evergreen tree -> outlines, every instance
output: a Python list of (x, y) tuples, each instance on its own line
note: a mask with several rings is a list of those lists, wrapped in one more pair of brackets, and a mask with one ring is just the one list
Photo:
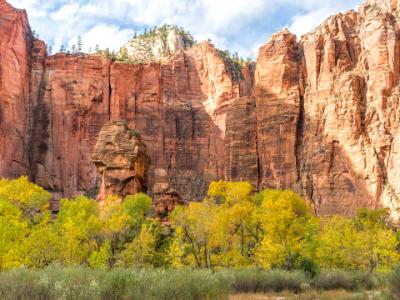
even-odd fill
[(77, 52), (80, 53), (82, 52), (83, 43), (82, 42), (82, 38), (83, 37), (79, 36), (77, 38)]
[(37, 39), (39, 38), (39, 34), (34, 30), (32, 32), (33, 37)]
[(126, 47), (122, 47), (120, 50), (119, 56), (122, 61), (128, 61), (129, 59), (129, 57), (128, 52)]
[(109, 58), (110, 56), (110, 49), (108, 48), (106, 48), (105, 53), (106, 57)]

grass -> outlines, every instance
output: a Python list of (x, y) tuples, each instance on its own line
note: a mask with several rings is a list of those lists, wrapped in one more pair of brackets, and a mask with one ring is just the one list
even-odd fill
[(354, 272), (347, 272), (343, 270), (327, 270), (321, 272), (311, 283), (313, 287), (317, 289), (330, 290), (344, 289), (345, 290), (370, 290), (378, 287), (383, 284), (381, 276), (373, 273), (352, 271)]
[(51, 267), (40, 271), (22, 269), (0, 274), (0, 299), (8, 300), (21, 299), (37, 300), (64, 299), (84, 300), (99, 299), (115, 300), (122, 299), (162, 299), (227, 299), (230, 292), (230, 280), (225, 274), (214, 274), (210, 271), (204, 270), (130, 270), (97, 271), (82, 267), (61, 269), (56, 267)]
[[(175, 270), (153, 269), (142, 270), (128, 269), (117, 269), (109, 271), (95, 270), (84, 267), (61, 268), (55, 265), (42, 270), (35, 270), (21, 269), (0, 273), (0, 299), (9, 300), (19, 299), (46, 300), (60, 299), (71, 300), (87, 299), (100, 300), (104, 299), (111, 300), (139, 299), (154, 300), (172, 299), (181, 300), (231, 299), (235, 300), (248, 299), (274, 299), (279, 296), (288, 299), (391, 299), (382, 297), (384, 293), (374, 292), (384, 289), (387, 282), (376, 274), (357, 272), (347, 272), (339, 270), (321, 271), (313, 280), (300, 271), (291, 272), (280, 270), (263, 271), (254, 269), (236, 270), (223, 270), (219, 271), (183, 269)], [(400, 268), (391, 277), (393, 295), (397, 297), (400, 291)]]
[(311, 289), (322, 290), (346, 290), (350, 291), (361, 290), (372, 290), (385, 285), (384, 276), (372, 273), (340, 270), (323, 270), (313, 279), (308, 278), (305, 274), (299, 271), (292, 271), (292, 272), (280, 270), (263, 271), (250, 269), (237, 271), (233, 273), (234, 278), (233, 287), (236, 292), (251, 293), (260, 293), (288, 291), (297, 293), (306, 291)]
[(304, 273), (297, 271), (292, 272), (280, 270), (266, 271), (254, 270), (250, 269), (248, 270), (240, 270), (233, 273), (234, 280), (233, 281), (233, 288), (236, 292), (253, 293), (279, 292), (285, 290), (296, 292), (309, 288), (309, 282)]
[(393, 271), (393, 272), (390, 278), (390, 283), (391, 291), (393, 295), (396, 299), (400, 299), (400, 266), (397, 266)]

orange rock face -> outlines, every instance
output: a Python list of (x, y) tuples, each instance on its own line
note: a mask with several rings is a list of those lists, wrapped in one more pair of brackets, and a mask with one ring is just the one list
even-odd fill
[(0, 176), (12, 177), (27, 173), (38, 183), (59, 196), (74, 196), (100, 186), (101, 179), (90, 157), (102, 125), (111, 120), (127, 119), (129, 126), (139, 132), (151, 158), (148, 174), (148, 192), (154, 197), (156, 209), (160, 213), (171, 210), (175, 204), (203, 198), (211, 180), (248, 180), (258, 189), (269, 187), (294, 189), (311, 202), (318, 214), (352, 214), (360, 207), (388, 207), (395, 219), (400, 202), (400, 87), (400, 2), (391, 0), (369, 0), (356, 11), (352, 11), (331, 17), (317, 28), (297, 41), (295, 36), (286, 30), (276, 33), (260, 50), (256, 66), (250, 65), (237, 72), (211, 44), (205, 42), (176, 54), (164, 63), (128, 64), (113, 62), (96, 56), (59, 54), (47, 58), (43, 43), (32, 38), (25, 13), (11, 8), (4, 0), (0, 0), (0, 155)]
[(200, 200), (205, 194), (211, 181), (225, 178), (225, 138), (226, 118), (231, 102), (236, 98), (250, 93), (250, 89), (241, 81), (233, 77), (228, 71), (228, 66), (217, 50), (208, 43), (202, 43), (187, 51), (178, 53), (165, 64), (132, 65), (116, 63), (111, 66), (111, 119), (128, 119), (130, 127), (141, 133), (142, 140), (147, 146), (152, 162), (149, 172), (149, 190), (154, 196), (158, 210), (171, 207), (170, 202), (177, 203), (183, 200)]
[(34, 66), (33, 71), (38, 81), (34, 83), (34, 91), (39, 90), (31, 96), (34, 106), (32, 112), (32, 139), (30, 145), (32, 158), (31, 167), (34, 181), (47, 189), (60, 196), (73, 196), (84, 193), (99, 185), (99, 179), (94, 165), (91, 160), (91, 154), (102, 125), (110, 119), (109, 85), (110, 61), (98, 57), (80, 56), (67, 56), (63, 53), (54, 56), (45, 58), (43, 64), (38, 63)]
[(313, 201), (318, 212), (323, 214), (340, 213), (353, 214), (358, 207), (377, 207), (382, 206), (390, 208), (393, 217), (398, 218), (396, 209), (400, 203), (399, 166), (399, 82), (399, 69), (400, 49), (398, 11), (398, 1), (381, 1), (373, 0), (360, 7), (358, 13), (353, 11), (332, 17), (311, 33), (304, 36), (301, 41), (304, 84), (304, 123), (302, 132), (301, 163), (301, 178), (304, 194)]
[(29, 173), (29, 164), (27, 144), (29, 132), (29, 111), (30, 107), (29, 96), (29, 83), (30, 69), (31, 43), (33, 39), (25, 11), (16, 10), (12, 7), (4, 0), (0, 0), (0, 175), (3, 176), (13, 178)]
[(300, 104), (300, 89), (298, 55), (298, 46), (294, 35), (285, 30), (274, 35), (266, 45), (260, 48), (255, 74), (255, 86), (254, 93), (256, 100), (257, 130), (257, 150), (259, 158), (260, 179), (260, 188), (274, 187), (279, 188), (295, 188), (297, 183), (297, 163), (296, 159), (297, 141), (297, 129), (299, 120)]

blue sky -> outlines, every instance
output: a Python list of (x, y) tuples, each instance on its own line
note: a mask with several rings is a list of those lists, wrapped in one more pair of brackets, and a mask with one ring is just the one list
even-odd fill
[(228, 49), (232, 52), (237, 51), (241, 55), (255, 57), (259, 47), (266, 42), (274, 32), (286, 27), (299, 36), (311, 30), (326, 18), (335, 13), (352, 9), (356, 9), (363, 0), (7, 0), (17, 8), (25, 8), (28, 13), (32, 29), (39, 33), (41, 38), (58, 50), (63, 43), (68, 48), (75, 42), (78, 35), (82, 36), (85, 51), (98, 44), (103, 48), (118, 49), (133, 35), (135, 31), (140, 32), (146, 27), (151, 27), (161, 25), (165, 23), (179, 25), (190, 31), (197, 40), (204, 40), (210, 37), (219, 49)]

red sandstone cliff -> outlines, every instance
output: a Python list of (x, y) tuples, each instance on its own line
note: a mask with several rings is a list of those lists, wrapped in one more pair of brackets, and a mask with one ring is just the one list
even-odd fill
[(0, 175), (7, 177), (14, 177), (29, 173), (29, 167), (28, 152), (26, 140), (29, 132), (29, 111), (30, 107), (29, 86), (31, 46), (31, 42), (33, 38), (28, 22), (26, 12), (15, 9), (4, 0), (0, 0), (0, 112)]
[(391, 209), (393, 216), (397, 215), (396, 208), (400, 205), (399, 130), (400, 49), (399, 28), (399, 1), (371, 0), (359, 8), (358, 13), (353, 11), (333, 16), (312, 32), (302, 37), (301, 43), (304, 84), (304, 122), (301, 134), (300, 168), (301, 180), (305, 195), (314, 201), (317, 210), (323, 213), (354, 212), (356, 208), (363, 206), (372, 207), (384, 206)]
[(400, 42), (399, 1), (371, 0), (357, 10), (331, 17), (299, 41), (287, 30), (277, 33), (260, 49), (256, 68), (245, 67), (240, 77), (234, 73), (218, 51), (210, 43), (201, 43), (188, 50), (179, 52), (164, 63), (136, 64), (116, 63), (96, 56), (59, 54), (47, 58), (43, 43), (32, 38), (25, 13), (11, 8), (4, 0), (0, 0), (0, 154), (0, 176), (13, 177), (29, 173), (36, 182), (57, 194), (69, 196), (85, 192), (99, 185), (99, 176), (90, 158), (101, 126), (109, 120), (126, 119), (141, 135), (151, 157), (148, 187), (160, 210), (182, 200), (197, 200), (203, 198), (210, 180), (247, 180), (257, 187), (291, 188), (301, 193), (314, 204), (315, 210), (321, 214), (343, 213), (352, 215), (358, 207), (389, 207), (396, 218), (396, 209), (400, 203), (400, 104)]

